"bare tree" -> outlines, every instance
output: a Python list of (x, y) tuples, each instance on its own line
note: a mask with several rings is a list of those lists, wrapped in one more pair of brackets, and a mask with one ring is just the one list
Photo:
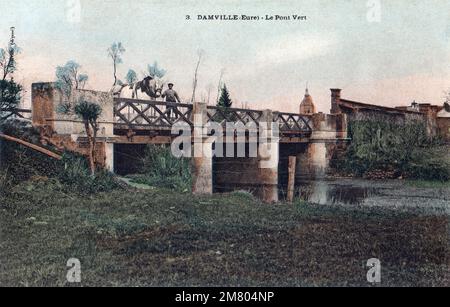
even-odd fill
[(213, 89), (213, 87), (214, 87), (212, 83), (209, 83), (206, 88), (207, 96), (207, 104), (209, 105), (210, 103), (211, 93)]
[(195, 97), (198, 80), (198, 73), (199, 67), (204, 56), (205, 52), (203, 50), (199, 50), (197, 51), (198, 59), (196, 67), (194, 74), (193, 87), (193, 92), (192, 96), (191, 101), (193, 104), (195, 101)]

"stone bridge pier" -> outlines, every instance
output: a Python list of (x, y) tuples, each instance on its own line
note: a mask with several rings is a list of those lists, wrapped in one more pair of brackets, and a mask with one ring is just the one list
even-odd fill
[(312, 120), (312, 127), (313, 131), (308, 143), (297, 156), (297, 169), (296, 171), (298, 179), (322, 179), (326, 177), (330, 170), (330, 165), (333, 160), (337, 158), (342, 151), (345, 150), (348, 141), (347, 134), (347, 116), (344, 114), (330, 114), (318, 113), (313, 115)]
[[(260, 122), (268, 125), (263, 130), (268, 142), (259, 142), (246, 136), (242, 140), (224, 137), (219, 139), (208, 136), (205, 127), (208, 123), (207, 104), (197, 102), (194, 106), (194, 116), (193, 149), (192, 167), (193, 185), (193, 193), (198, 195), (243, 189), (251, 191), (265, 202), (270, 203), (278, 202), (278, 173), (279, 151), (279, 138), (273, 129), (273, 114), (271, 110), (264, 110)], [(245, 150), (245, 155), (239, 155), (237, 149), (241, 145)], [(220, 151), (224, 156), (216, 156), (219, 146), (223, 146)], [(218, 143), (226, 139), (228, 142)], [(251, 152), (250, 147), (257, 150)]]
[[(267, 203), (276, 203), (286, 190), (288, 166), (287, 162), (290, 156), (297, 156), (297, 162), (296, 178), (298, 182), (303, 179), (318, 179), (323, 178), (328, 174), (330, 163), (338, 151), (345, 148), (347, 137), (347, 120), (345, 114), (337, 114), (331, 115), (318, 113), (311, 116), (312, 134), (309, 138), (293, 139), (280, 137), (272, 131), (272, 126), (267, 127), (268, 142), (261, 142), (253, 143), (248, 138), (240, 142), (233, 140), (230, 153), (230, 147), (225, 144), (223, 149), (224, 157), (214, 157), (214, 140), (198, 133), (199, 129), (194, 133), (194, 137), (202, 142), (193, 145), (203, 149), (202, 156), (193, 158), (192, 168), (194, 180), (193, 189), (193, 194), (211, 194), (215, 192), (228, 192), (236, 190), (243, 190), (248, 191)], [(197, 113), (203, 120), (202, 124), (206, 124), (207, 120), (205, 114), (206, 106), (198, 103), (195, 108)], [(261, 122), (273, 123), (273, 112), (265, 109)], [(237, 146), (245, 146), (245, 156), (237, 155)], [(257, 155), (250, 155), (252, 146), (257, 149)]]

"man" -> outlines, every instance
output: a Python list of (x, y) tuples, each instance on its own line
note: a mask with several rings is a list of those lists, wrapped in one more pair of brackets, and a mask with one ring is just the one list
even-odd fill
[[(162, 94), (162, 98), (165, 99), (166, 102), (171, 103), (179, 103), (181, 102), (177, 93), (173, 88), (174, 84), (173, 83), (169, 83), (168, 85), (169, 89), (168, 89)], [(178, 115), (176, 112), (176, 106), (168, 106), (167, 109), (167, 113), (170, 119), (172, 111), (174, 112), (176, 120), (177, 118), (178, 120)]]

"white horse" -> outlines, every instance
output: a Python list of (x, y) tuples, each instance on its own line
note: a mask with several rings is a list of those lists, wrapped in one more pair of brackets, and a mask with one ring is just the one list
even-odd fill
[[(131, 84), (127, 84), (117, 85), (113, 86), (110, 92), (114, 97), (119, 98), (123, 98), (142, 99), (139, 94), (145, 93), (151, 100), (155, 100), (161, 96), (164, 86), (164, 81), (161, 79), (148, 76), (141, 81)], [(123, 95), (127, 93), (129, 95)], [(131, 98), (130, 96), (131, 91)]]
[[(116, 98), (123, 98), (140, 99), (144, 100), (145, 95), (139, 95), (144, 93), (152, 100), (156, 100), (161, 97), (164, 86), (164, 81), (161, 79), (148, 76), (141, 81), (131, 84), (127, 84), (117, 85), (113, 86), (110, 92)], [(128, 106), (126, 115), (129, 121), (136, 118), (136, 122), (141, 125), (143, 118), (141, 117), (135, 118), (138, 113), (132, 108)], [(148, 111), (144, 113), (151, 118), (156, 116), (154, 108)], [(138, 107), (143, 111), (144, 107), (140, 104), (134, 104)]]

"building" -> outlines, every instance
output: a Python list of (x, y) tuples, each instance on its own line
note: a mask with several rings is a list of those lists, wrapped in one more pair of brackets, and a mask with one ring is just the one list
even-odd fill
[(402, 124), (408, 121), (414, 120), (423, 121), (426, 125), (428, 134), (432, 136), (440, 136), (448, 142), (450, 142), (450, 112), (447, 112), (443, 106), (434, 105), (427, 103), (417, 103), (415, 100), (410, 106), (388, 107), (348, 100), (341, 97), (341, 89), (331, 89), (331, 114), (336, 114), (343, 113), (347, 114), (349, 120), (387, 120)]
[(309, 92), (308, 88), (306, 88), (304, 98), (300, 105), (300, 112), (298, 112), (302, 115), (311, 115), (315, 113), (316, 113), (316, 108), (314, 104), (313, 100)]

